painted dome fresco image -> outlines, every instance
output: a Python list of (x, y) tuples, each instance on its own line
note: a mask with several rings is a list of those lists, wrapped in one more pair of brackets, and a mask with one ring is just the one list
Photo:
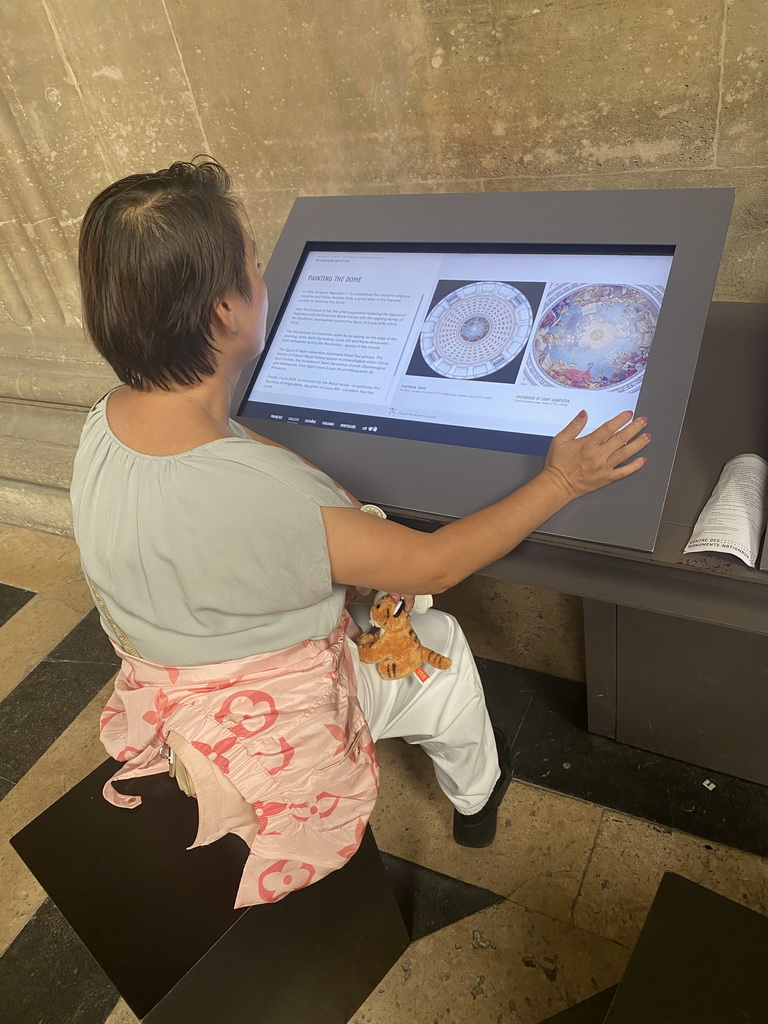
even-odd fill
[(528, 364), (538, 382), (565, 388), (627, 390), (639, 388), (655, 332), (661, 301), (651, 290), (636, 286), (606, 284), (575, 287), (567, 285), (550, 298), (550, 303), (537, 324)]

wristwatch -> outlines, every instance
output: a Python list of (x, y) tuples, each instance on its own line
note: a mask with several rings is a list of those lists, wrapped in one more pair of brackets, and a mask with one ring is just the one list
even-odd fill
[(362, 505), (359, 511), (371, 514), (383, 519), (387, 519), (386, 513), (378, 506), (371, 504)]

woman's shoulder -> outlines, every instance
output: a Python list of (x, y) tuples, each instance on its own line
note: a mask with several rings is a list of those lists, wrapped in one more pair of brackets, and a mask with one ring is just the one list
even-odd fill
[(205, 457), (210, 449), (226, 442), (244, 445), (248, 456), (256, 455), (255, 449), (261, 447), (251, 443), (248, 435), (234, 420), (229, 420), (227, 431), (207, 421), (179, 415), (175, 412), (146, 408), (126, 385), (112, 389), (92, 406), (86, 418), (81, 439), (81, 448), (96, 443), (102, 448), (106, 446), (127, 456), (133, 456), (138, 461), (182, 464), (198, 455)]
[(318, 504), (346, 504), (347, 500), (329, 477), (286, 448), (254, 438), (234, 420), (229, 420), (230, 433), (224, 434), (219, 430), (192, 430), (188, 425), (170, 429), (168, 422), (157, 422), (151, 427), (137, 423), (136, 410), (129, 405), (121, 388), (109, 393), (92, 408), (82, 435), (78, 459), (80, 465), (97, 459), (105, 470), (112, 464), (124, 473), (126, 460), (133, 471), (154, 466), (153, 473), (160, 471), (167, 482), (169, 473), (177, 480), (191, 472), (198, 487), (202, 475), (217, 478), (228, 492), (251, 487), (257, 479), (261, 492), (298, 492)]
[(147, 404), (145, 396), (137, 396), (127, 387), (121, 387), (106, 396), (101, 408), (105, 429), (123, 446), (140, 455), (159, 458), (181, 456), (231, 436), (205, 418), (168, 408), (161, 403)]

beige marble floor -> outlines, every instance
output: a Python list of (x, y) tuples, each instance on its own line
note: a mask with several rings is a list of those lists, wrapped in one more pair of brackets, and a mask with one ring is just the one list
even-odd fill
[(68, 634), (94, 605), (82, 574), (76, 545), (70, 539), (0, 523), (0, 583), (35, 592), (35, 597), (0, 628), (0, 699), (6, 696), (60, 640)]
[[(381, 743), (382, 793), (372, 823), (381, 849), (504, 895), (504, 902), (413, 943), (354, 1017), (354, 1024), (428, 1024), (472, 1021), (478, 1024), (532, 1024), (618, 981), (664, 870), (673, 870), (760, 911), (768, 914), (768, 863), (757, 857), (517, 781), (512, 784), (501, 808), (497, 841), (489, 850), (468, 851), (451, 843), (451, 809), (436, 785), (427, 757), (398, 740)], [(76, 625), (91, 606), (71, 540), (0, 525), (0, 581), (35, 591), (36, 596), (0, 629), (0, 700)], [(34, 817), (104, 758), (95, 731), (107, 686), (68, 727), (0, 804), (0, 952), (9, 945), (45, 897), (42, 891), (7, 844), (8, 837)], [(571, 600), (544, 594), (539, 608), (549, 607), (563, 651), (552, 656), (553, 636), (542, 626), (543, 635), (529, 647), (528, 668), (556, 662), (571, 669), (562, 673), (577, 679), (581, 655)], [(536, 594), (524, 593), (518, 609), (512, 588), (495, 599), (497, 620), (536, 615)], [(511, 635), (494, 630), (481, 654), (513, 660)], [(108, 1024), (133, 1024), (135, 1019), (124, 1003), (118, 1002)], [(488, 599), (488, 583), (471, 583), (454, 601), (470, 601), (471, 587)], [(475, 644), (477, 628), (470, 616), (465, 629)]]

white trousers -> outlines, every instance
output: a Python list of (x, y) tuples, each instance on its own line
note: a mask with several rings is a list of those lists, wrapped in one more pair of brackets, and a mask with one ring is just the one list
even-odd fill
[[(443, 671), (424, 664), (430, 678), (423, 684), (414, 674), (399, 680), (385, 680), (379, 675), (376, 665), (357, 662), (358, 698), (374, 739), (399, 738), (422, 747), (432, 759), (437, 780), (442, 790), (461, 814), (473, 814), (485, 805), (500, 774), (497, 748), (475, 662), (463, 632), (453, 616), (435, 609), (412, 617), (412, 624), (423, 645), (452, 659), (452, 665)], [(349, 610), (364, 631), (371, 630), (368, 606), (355, 605)]]

